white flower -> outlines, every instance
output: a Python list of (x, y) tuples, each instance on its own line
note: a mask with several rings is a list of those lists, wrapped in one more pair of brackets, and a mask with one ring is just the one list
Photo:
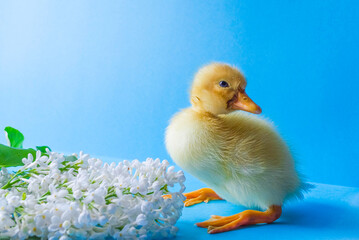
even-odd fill
[(61, 217), (59, 217), (55, 215), (51, 217), (51, 222), (48, 228), (48, 231), (51, 232), (58, 232), (62, 234), (65, 233), (66, 229), (63, 225), (63, 223), (60, 218)]
[(20, 205), (20, 197), (16, 195), (10, 194), (6, 196), (6, 199), (9, 205), (15, 207), (21, 206)]
[(25, 193), (25, 199), (22, 199), (21, 201), (21, 205), (25, 207), (25, 208), (29, 208), (30, 209), (34, 207), (37, 203), (37, 200), (34, 195), (28, 195), (30, 194), (26, 195)]
[(3, 230), (11, 227), (15, 225), (15, 221), (11, 218), (11, 216), (4, 211), (0, 211), (0, 230)]
[(71, 238), (70, 237), (66, 235), (62, 235), (59, 239), (60, 240), (70, 240)]
[(22, 161), (24, 164), (25, 165), (27, 165), (33, 162), (33, 155), (29, 153), (27, 158), (23, 158)]
[(81, 210), (78, 203), (76, 202), (72, 202), (69, 204), (65, 204), (63, 207), (63, 211), (61, 215), (61, 220), (65, 222), (67, 221), (71, 223), (71, 222), (75, 221), (78, 217), (81, 211)]
[(135, 179), (131, 182), (132, 188), (131, 186), (130, 192), (134, 194), (139, 193), (143, 195), (147, 194), (148, 188), (148, 182), (146, 180), (142, 179), (139, 181), (136, 179)]
[(30, 236), (41, 236), (42, 232), (42, 230), (40, 228), (36, 227), (36, 226), (35, 222), (31, 221), (28, 221), (27, 225), (27, 229), (23, 229), (26, 230), (28, 230), (24, 233)]
[(29, 183), (28, 187), (28, 191), (31, 192), (38, 192), (40, 188), (41, 184), (39, 180), (35, 179)]
[[(13, 206), (9, 204), (7, 199), (0, 195), (0, 214), (1, 212), (8, 213), (12, 212), (14, 208)], [(3, 195), (5, 195), (4, 193)]]
[(8, 172), (6, 168), (2, 168), (0, 171), (0, 188), (6, 184), (10, 179), (11, 178), (9, 173)]
[[(31, 236), (36, 236), (45, 239), (103, 239), (110, 237), (117, 239), (142, 239), (170, 237), (176, 235), (177, 229), (173, 226), (181, 215), (183, 206), (184, 176), (183, 171), (176, 172), (167, 161), (154, 160), (149, 158), (142, 162), (135, 160), (108, 164), (81, 152), (78, 156), (74, 155), (66, 158), (63, 154), (47, 151), (47, 157), (37, 150), (35, 158), (31, 154), (23, 160), (24, 165), (16, 174), (9, 174), (4, 167), (0, 172), (0, 190), (0, 235), (17, 239), (25, 239)], [(163, 200), (162, 196), (172, 186), (179, 191), (175, 192), (170, 192), (172, 199)]]
[(100, 187), (95, 190), (90, 192), (86, 198), (85, 198), (83, 202), (85, 203), (89, 203), (93, 201), (98, 204), (100, 205), (104, 205), (105, 204), (105, 200), (106, 190), (104, 187)]
[(51, 222), (51, 218), (50, 211), (48, 210), (44, 210), (46, 211), (37, 214), (34, 218), (36, 227), (39, 228), (43, 228), (50, 224)]
[(78, 226), (81, 227), (86, 227), (90, 225), (91, 224), (91, 220), (89, 212), (88, 212), (85, 208), (79, 216), (77, 222), (78, 222)]
[(151, 202), (147, 201), (143, 201), (143, 203), (141, 205), (141, 211), (146, 214), (150, 212), (153, 208), (153, 204)]
[(68, 195), (68, 191), (64, 189), (59, 190), (52, 188), (53, 189), (49, 188), (52, 190), (50, 190), (52, 194), (46, 199), (49, 201), (54, 201), (52, 202), (58, 201), (56, 202), (64, 201), (64, 197)]
[(136, 223), (137, 225), (142, 226), (147, 225), (148, 221), (147, 223), (147, 219), (145, 215), (143, 214), (139, 214), (136, 219)]
[(81, 198), (83, 196), (82, 191), (78, 190), (75, 190), (73, 193), (73, 197), (77, 200)]

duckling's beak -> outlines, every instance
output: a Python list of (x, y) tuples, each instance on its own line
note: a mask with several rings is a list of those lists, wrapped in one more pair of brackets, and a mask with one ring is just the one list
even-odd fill
[(249, 112), (256, 114), (260, 114), (262, 112), (261, 108), (248, 97), (248, 96), (243, 89), (237, 93), (231, 101), (230, 107), (234, 110), (241, 110)]

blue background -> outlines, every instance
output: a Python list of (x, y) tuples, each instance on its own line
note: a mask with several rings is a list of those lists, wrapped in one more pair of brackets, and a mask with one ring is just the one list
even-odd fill
[(180, 109), (189, 106), (188, 91), (193, 75), (200, 66), (213, 61), (222, 61), (237, 65), (242, 69), (248, 80), (247, 93), (263, 108), (263, 114), (273, 120), (281, 133), (291, 146), (301, 168), (311, 181), (358, 187), (359, 149), (358, 145), (359, 127), (358, 87), (359, 73), (359, 1), (219, 1), (0, 1), (0, 128), (10, 125), (21, 130), (26, 137), (25, 148), (37, 145), (50, 145), (55, 151), (76, 152), (83, 150), (89, 154), (131, 159), (136, 158), (142, 160), (149, 156), (169, 159), (164, 146), (164, 131), (172, 115)]

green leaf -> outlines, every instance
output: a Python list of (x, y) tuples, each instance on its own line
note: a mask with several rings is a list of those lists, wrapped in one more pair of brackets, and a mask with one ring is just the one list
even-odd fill
[(46, 154), (46, 149), (49, 149), (51, 152), (51, 148), (47, 146), (36, 146), (36, 149), (41, 151), (41, 153)]
[(14, 128), (7, 126), (9, 127), (5, 127), (5, 134), (8, 141), (9, 146), (15, 148), (23, 148), (23, 146), (22, 144), (24, 140), (24, 135), (18, 130)]
[(77, 157), (76, 157), (72, 155), (68, 156), (63, 156), (65, 157), (65, 161), (72, 162), (77, 160)]
[(3, 167), (11, 167), (20, 166), (24, 165), (22, 161), (23, 158), (27, 158), (29, 153), (33, 155), (34, 159), (36, 158), (36, 152), (33, 148), (25, 149), (15, 148), (0, 144), (0, 168)]

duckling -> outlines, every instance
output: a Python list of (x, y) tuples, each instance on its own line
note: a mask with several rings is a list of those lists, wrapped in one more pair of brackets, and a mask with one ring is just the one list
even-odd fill
[(261, 114), (261, 109), (245, 92), (247, 81), (237, 68), (221, 63), (213, 63), (201, 68), (197, 73), (194, 78), (190, 93), (191, 107), (181, 111), (172, 118), (166, 130), (165, 143), (171, 157), (177, 165), (206, 184), (209, 188), (203, 188), (196, 191), (184, 194), (186, 198), (184, 205), (188, 206), (212, 200), (224, 200), (260, 210), (247, 210), (231, 216), (218, 216), (214, 215), (207, 221), (196, 223), (198, 227), (208, 228), (208, 233), (213, 234), (237, 229), (245, 225), (275, 222), (281, 215), (283, 202), (290, 198), (303, 198), (303, 192), (310, 188), (310, 185), (302, 182), (299, 174), (296, 170), (293, 158), (286, 144), (270, 122), (253, 114)]

